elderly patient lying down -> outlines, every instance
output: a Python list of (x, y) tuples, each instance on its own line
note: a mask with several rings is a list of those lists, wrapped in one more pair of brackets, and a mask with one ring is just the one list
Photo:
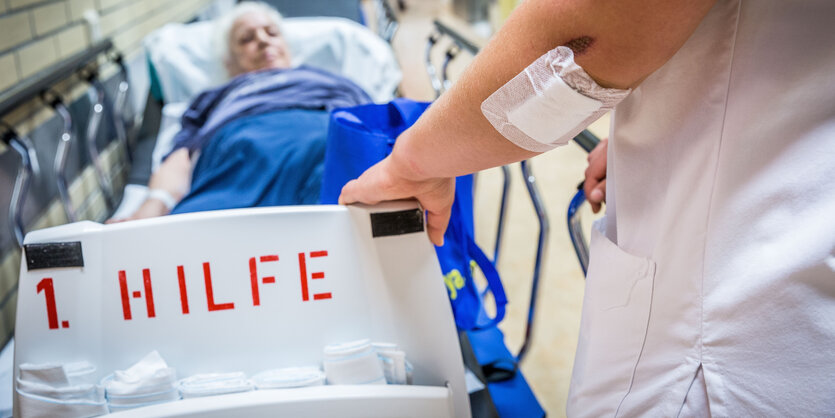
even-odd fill
[(289, 52), (279, 30), (280, 16), (275, 10), (259, 3), (243, 3), (233, 10), (231, 22), (223, 31), (228, 53), (224, 60), (232, 80), (223, 86), (201, 93), (189, 106), (182, 118), (182, 130), (175, 136), (173, 149), (150, 179), (148, 199), (126, 221), (168, 214), (234, 208), (318, 203), (329, 109), (365, 104), (372, 101), (363, 90), (348, 79), (311, 67), (290, 68)]

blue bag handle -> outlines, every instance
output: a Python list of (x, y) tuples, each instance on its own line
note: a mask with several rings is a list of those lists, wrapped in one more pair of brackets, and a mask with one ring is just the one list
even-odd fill
[(486, 324), (476, 324), (475, 329), (483, 329), (493, 327), (497, 325), (501, 322), (505, 315), (507, 300), (505, 292), (498, 273), (494, 265), (475, 242), (471, 236), (468, 236), (466, 241), (467, 245), (467, 252), (469, 257), (476, 262), (487, 280), (488, 288), (494, 297), (496, 308), (496, 315)]
[(429, 103), (416, 102), (409, 99), (400, 98), (396, 98), (389, 103), (391, 107), (395, 109), (401, 118), (403, 127), (409, 127), (414, 124), (425, 111), (429, 107)]

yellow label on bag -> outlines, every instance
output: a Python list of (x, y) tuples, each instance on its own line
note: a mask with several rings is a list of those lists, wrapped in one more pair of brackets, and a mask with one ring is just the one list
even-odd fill
[(448, 273), (444, 277), (444, 281), (446, 285), (452, 300), (457, 300), (457, 291), (465, 286), (465, 280), (464, 278), (458, 269), (454, 269)]

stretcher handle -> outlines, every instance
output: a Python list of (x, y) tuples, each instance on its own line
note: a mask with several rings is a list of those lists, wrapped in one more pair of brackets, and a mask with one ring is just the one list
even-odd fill
[(593, 134), (589, 130), (584, 130), (574, 138), (574, 141), (584, 149), (588, 154), (600, 143), (600, 139)]

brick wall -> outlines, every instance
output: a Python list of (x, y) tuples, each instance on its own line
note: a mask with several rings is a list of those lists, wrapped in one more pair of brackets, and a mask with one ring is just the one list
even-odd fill
[(0, 90), (5, 90), (21, 80), (87, 47), (90, 43), (84, 23), (83, 16), (86, 11), (93, 10), (99, 14), (102, 36), (113, 38), (117, 48), (127, 55), (132, 56), (138, 52), (142, 38), (154, 29), (172, 21), (186, 21), (194, 17), (195, 12), (212, 0), (0, 0)]

